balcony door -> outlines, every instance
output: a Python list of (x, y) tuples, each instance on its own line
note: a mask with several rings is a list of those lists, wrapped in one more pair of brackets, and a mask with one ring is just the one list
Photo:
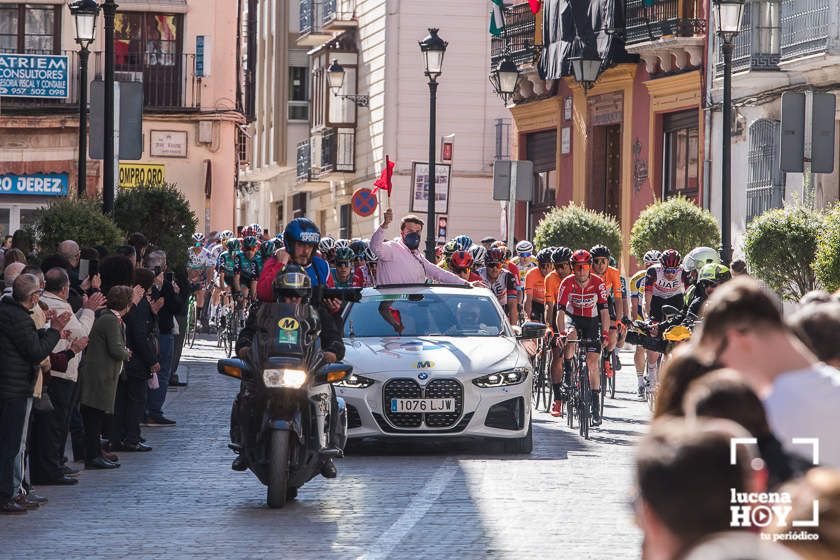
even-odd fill
[(591, 209), (609, 214), (619, 220), (620, 217), (621, 177), (621, 125), (594, 126), (592, 130), (593, 135), (590, 185), (590, 190), (587, 205)]

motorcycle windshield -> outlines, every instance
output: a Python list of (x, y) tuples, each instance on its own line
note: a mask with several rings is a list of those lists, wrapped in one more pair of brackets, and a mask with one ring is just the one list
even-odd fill
[(311, 320), (303, 307), (292, 304), (280, 303), (272, 303), (264, 312), (260, 327), (263, 334), (262, 341), (263, 356), (267, 357), (278, 356), (303, 356), (310, 334)]

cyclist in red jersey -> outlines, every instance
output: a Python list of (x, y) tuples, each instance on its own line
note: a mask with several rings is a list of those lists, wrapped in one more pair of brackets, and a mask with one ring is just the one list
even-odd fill
[[(607, 290), (604, 281), (598, 276), (591, 273), (592, 259), (590, 253), (585, 250), (578, 250), (572, 256), (573, 275), (568, 276), (561, 282), (557, 299), (557, 322), (558, 332), (564, 332), (566, 325), (566, 314), (572, 323), (568, 333), (570, 338), (578, 340), (586, 340), (587, 362), (592, 399), (592, 418), (594, 426), (601, 423), (599, 400), (600, 394), (600, 371), (599, 360), (604, 341), (608, 339), (610, 321)], [(571, 371), (577, 343), (570, 343), (566, 345), (564, 360), (564, 385), (568, 388), (571, 384)], [(562, 402), (555, 401), (551, 414), (558, 417), (562, 412)]]

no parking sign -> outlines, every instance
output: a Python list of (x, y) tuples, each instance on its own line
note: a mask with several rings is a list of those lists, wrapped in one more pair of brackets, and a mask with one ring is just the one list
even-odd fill
[(351, 200), (352, 208), (354, 212), (361, 217), (367, 217), (372, 215), (375, 211), (378, 205), (376, 197), (369, 188), (359, 188), (354, 193)]

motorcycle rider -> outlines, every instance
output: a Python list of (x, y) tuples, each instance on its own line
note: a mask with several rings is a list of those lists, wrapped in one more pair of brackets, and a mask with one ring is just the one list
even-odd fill
[[(289, 263), (275, 276), (272, 285), (275, 302), (308, 307), (310, 316), (317, 317), (317, 322), (320, 328), (320, 339), (324, 362), (331, 363), (339, 361), (344, 357), (345, 349), (339, 324), (333, 314), (323, 305), (313, 306), (310, 302), (312, 291), (312, 283), (306, 271), (297, 264)], [(251, 418), (247, 399), (243, 399), (243, 395), (248, 389), (248, 381), (243, 379), (239, 393), (235, 399), (231, 413), (231, 428), (230, 433), (232, 442), (242, 446), (247, 440)], [(247, 321), (236, 342), (236, 352), (239, 359), (247, 360), (254, 337), (260, 330), (260, 303), (256, 303), (250, 310)], [(321, 467), (321, 474), (326, 478), (336, 478), (337, 470), (332, 459), (326, 459)], [(248, 466), (241, 452), (232, 463), (232, 470), (244, 471)]]

